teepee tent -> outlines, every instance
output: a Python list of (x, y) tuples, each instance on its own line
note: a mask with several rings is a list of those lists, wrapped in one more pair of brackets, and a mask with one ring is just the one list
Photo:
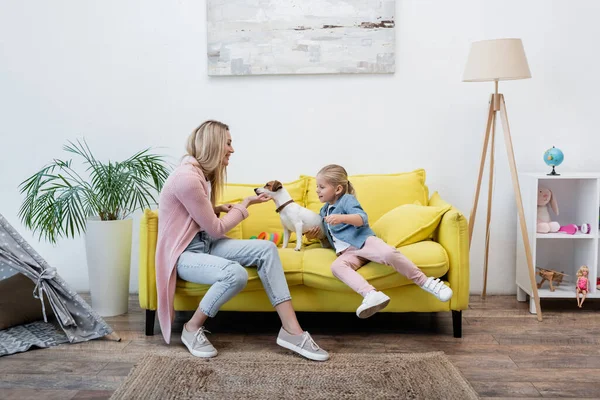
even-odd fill
[[(49, 312), (44, 306), (44, 296), (48, 301), (54, 314), (68, 341), (74, 343), (90, 340), (106, 336), (113, 340), (120, 340), (109, 325), (59, 276), (55, 268), (50, 266), (21, 236), (0, 213), (0, 269), (23, 274), (35, 283), (34, 293), (28, 294), (40, 299), (40, 307), (42, 307), (44, 320)], [(0, 355), (2, 355), (3, 338), (0, 334)], [(14, 333), (13, 337), (5, 340), (14, 346)], [(11, 354), (11, 351), (5, 349), (4, 354)], [(12, 273), (4, 272), (5, 276)]]

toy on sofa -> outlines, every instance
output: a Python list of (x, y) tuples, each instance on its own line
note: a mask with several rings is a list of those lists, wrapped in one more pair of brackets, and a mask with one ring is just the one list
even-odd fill
[(585, 223), (581, 225), (571, 224), (566, 225), (559, 228), (559, 232), (563, 232), (572, 235), (578, 232), (580, 232), (584, 234), (589, 234), (591, 231), (591, 225), (586, 223)]
[(254, 239), (265, 240), (271, 241), (278, 245), (281, 243), (282, 235), (276, 232), (272, 233), (262, 232), (257, 235), (259, 236), (251, 236), (250, 239)]
[(548, 208), (548, 203), (555, 214), (558, 216), (559, 212), (557, 200), (550, 189), (541, 186), (538, 193), (537, 210), (537, 232), (540, 233), (559, 232), (560, 226), (558, 222), (552, 220)]
[[(577, 272), (576, 295), (578, 306), (580, 308), (582, 308), (583, 303), (585, 300), (586, 296), (589, 291), (589, 281), (588, 277), (589, 273), (589, 268), (584, 265), (579, 268)], [(583, 296), (580, 298), (580, 294)]]

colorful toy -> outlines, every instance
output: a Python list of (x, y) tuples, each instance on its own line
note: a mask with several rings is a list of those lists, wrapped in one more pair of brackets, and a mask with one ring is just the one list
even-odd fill
[(579, 226), (575, 224), (570, 224), (563, 226), (559, 227), (559, 232), (563, 232), (572, 235), (578, 232), (580, 232), (584, 234), (589, 234), (591, 231), (591, 225), (586, 223), (583, 224)]
[(564, 276), (568, 276), (564, 272), (560, 272), (537, 267), (538, 275), (542, 277), (542, 280), (537, 284), (538, 290), (546, 280), (549, 282), (551, 292), (555, 292), (555, 286), (554, 288), (553, 283), (558, 287), (563, 280)]
[[(584, 265), (579, 268), (577, 272), (576, 295), (578, 306), (580, 308), (582, 308), (583, 303), (585, 300), (586, 296), (589, 291), (589, 278), (588, 280), (589, 268)], [(580, 294), (583, 296), (580, 298)]]
[(557, 216), (559, 215), (558, 202), (550, 189), (540, 186), (538, 191), (537, 212), (537, 232), (540, 233), (558, 232), (560, 228), (559, 223), (551, 219), (548, 209), (548, 203)]
[(282, 235), (276, 232), (272, 233), (262, 232), (257, 235), (259, 236), (251, 236), (250, 239), (254, 239), (265, 240), (271, 241), (278, 245), (281, 243)]

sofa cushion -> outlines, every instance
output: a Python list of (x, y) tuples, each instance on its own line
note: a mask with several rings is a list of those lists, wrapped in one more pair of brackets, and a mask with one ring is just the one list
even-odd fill
[(431, 196), (431, 197), (428, 204), (430, 206), (451, 206), (449, 203), (442, 199), (438, 192), (436, 190)]
[[(241, 237), (236, 237), (228, 235), (233, 238), (239, 238), (248, 239), (253, 236), (258, 236), (262, 231), (270, 233), (277, 232), (283, 236), (283, 229), (280, 220), (279, 214), (275, 212), (275, 204), (271, 201), (265, 203), (252, 205), (249, 209), (249, 217), (242, 221), (240, 225), (241, 229)], [(264, 186), (264, 182), (260, 184), (227, 184), (224, 190), (223, 200), (218, 203), (236, 203), (249, 196), (255, 195), (254, 188)], [(287, 190), (294, 201), (304, 206), (304, 198), (306, 190), (307, 179), (302, 178), (288, 183), (283, 183), (284, 188)], [(235, 232), (236, 227), (231, 231)]]
[[(285, 249), (278, 249), (288, 286), (301, 285), (303, 280), (302, 271), (303, 252), (294, 251), (292, 247)], [(204, 295), (207, 291), (210, 285), (193, 283), (178, 279), (176, 285), (178, 293), (193, 296), (197, 296)], [(257, 272), (257, 268), (253, 267), (246, 268), (248, 275), (248, 283), (243, 291), (248, 291), (265, 290)]]
[[(418, 203), (424, 205), (428, 203), (428, 189), (425, 184), (426, 176), (425, 170), (419, 169), (411, 172), (391, 174), (352, 175), (348, 178), (357, 192), (357, 198), (368, 215), (371, 225), (387, 212), (400, 205)], [(316, 193), (316, 177), (301, 176), (307, 178), (306, 207), (318, 213), (322, 205)]]
[(412, 204), (407, 204), (395, 208), (385, 214), (372, 225), (373, 230), (377, 236), (393, 247), (398, 247), (418, 242), (426, 239), (430, 237), (437, 227), (442, 217), (451, 207), (450, 205), (442, 206), (424, 206)]
[[(332, 275), (330, 266), (337, 257), (332, 249), (324, 249), (312, 246), (304, 251), (304, 285), (315, 288), (333, 291), (353, 292), (348, 286)], [(402, 253), (413, 262), (428, 276), (440, 277), (446, 274), (449, 268), (448, 256), (441, 245), (432, 241), (423, 241), (398, 248)], [(402, 275), (398, 273), (391, 267), (373, 262), (370, 262), (357, 271), (368, 281), (380, 291), (413, 283)]]

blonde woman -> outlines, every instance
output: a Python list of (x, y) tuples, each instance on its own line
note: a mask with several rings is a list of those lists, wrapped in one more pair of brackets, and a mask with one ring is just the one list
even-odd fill
[(177, 277), (190, 282), (211, 285), (192, 317), (184, 326), (181, 339), (192, 355), (199, 357), (215, 357), (217, 352), (205, 335), (204, 323), (210, 317), (214, 317), (221, 306), (238, 293), (246, 286), (248, 276), (244, 266), (255, 267), (271, 302), (280, 317), (282, 324), (276, 343), (312, 360), (325, 361), (330, 356), (315, 343), (308, 332), (301, 329), (292, 306), (290, 294), (276, 246), (273, 242), (260, 240), (238, 240), (226, 238), (225, 234), (247, 217), (249, 206), (270, 200), (266, 195), (248, 197), (239, 204), (215, 205), (226, 183), (226, 168), (234, 151), (229, 127), (221, 122), (210, 120), (203, 123), (191, 133), (187, 141), (187, 154), (166, 181), (159, 198), (159, 220), (156, 259), (156, 272), (158, 303), (158, 317), (165, 342), (170, 343), (171, 325), (174, 318), (173, 302)]

